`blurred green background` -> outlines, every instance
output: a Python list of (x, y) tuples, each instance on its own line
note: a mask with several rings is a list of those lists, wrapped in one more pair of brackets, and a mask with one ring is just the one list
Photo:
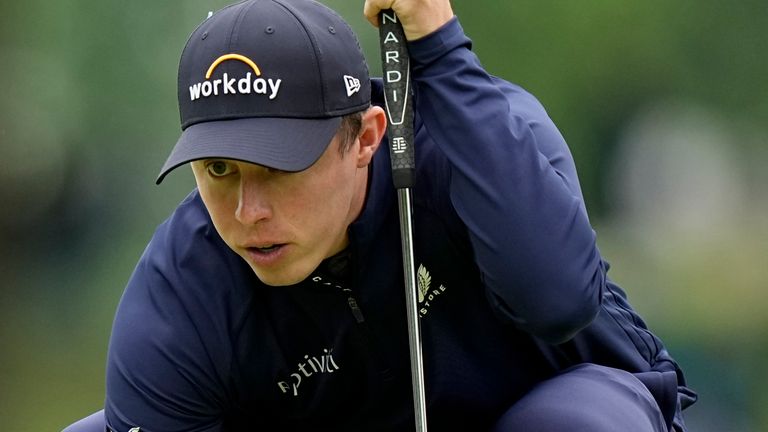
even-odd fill
[[(700, 393), (700, 402), (686, 413), (692, 431), (768, 431), (768, 374), (764, 359), (768, 358), (768, 175), (764, 167), (768, 160), (768, 7), (764, 0), (728, 2), (710, 0), (586, 1), (454, 1), (454, 8), (488, 71), (523, 85), (540, 98), (572, 147), (600, 248), (613, 267), (609, 275), (628, 291), (630, 299), (685, 369), (690, 385)], [(176, 93), (176, 63), (188, 35), (208, 12), (223, 7), (226, 1), (164, 1), (29, 0), (3, 3), (0, 15), (0, 219), (2, 287), (0, 291), (0, 419), (5, 431), (55, 431), (101, 407), (104, 395), (104, 362), (113, 313), (128, 277), (154, 229), (193, 186), (189, 170), (178, 170), (159, 188), (152, 181), (179, 133)], [(357, 29), (374, 72), (380, 71), (375, 31), (362, 19), (362, 2), (327, 1)]]

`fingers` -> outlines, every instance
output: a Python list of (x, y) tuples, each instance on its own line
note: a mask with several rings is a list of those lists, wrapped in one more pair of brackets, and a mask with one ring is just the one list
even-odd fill
[(379, 27), (379, 15), (382, 10), (393, 9), (401, 22), (407, 39), (414, 40), (426, 36), (439, 28), (450, 20), (454, 16), (449, 0), (366, 0), (363, 13), (368, 21), (375, 27)]
[(363, 13), (366, 18), (374, 27), (379, 28), (379, 15), (382, 10), (392, 9), (393, 0), (366, 0)]

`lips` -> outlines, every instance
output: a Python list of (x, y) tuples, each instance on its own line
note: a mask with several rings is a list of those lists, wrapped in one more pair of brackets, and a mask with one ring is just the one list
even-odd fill
[(279, 244), (274, 244), (272, 245), (262, 247), (258, 247), (248, 248), (260, 252), (267, 253), (278, 248), (282, 246)]
[(286, 244), (278, 243), (270, 244), (260, 246), (251, 246), (246, 248), (250, 253), (261, 254), (267, 255), (275, 252), (286, 246)]
[(249, 258), (252, 263), (261, 267), (267, 267), (275, 265), (287, 253), (288, 245), (283, 243), (271, 243), (262, 245), (247, 247), (245, 249)]

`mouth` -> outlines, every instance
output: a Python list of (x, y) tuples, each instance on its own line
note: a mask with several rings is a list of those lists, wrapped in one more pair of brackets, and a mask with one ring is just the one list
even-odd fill
[(273, 253), (277, 251), (286, 246), (286, 244), (268, 244), (270, 245), (258, 246), (253, 246), (245, 248), (251, 253), (262, 254), (268, 254)]
[(255, 251), (263, 253), (268, 253), (277, 249), (283, 246), (282, 244), (274, 244), (272, 245), (260, 247), (249, 247), (248, 249), (252, 251)]
[(250, 261), (254, 264), (261, 267), (271, 267), (277, 265), (286, 255), (288, 248), (288, 243), (270, 243), (254, 246), (249, 246), (244, 248)]

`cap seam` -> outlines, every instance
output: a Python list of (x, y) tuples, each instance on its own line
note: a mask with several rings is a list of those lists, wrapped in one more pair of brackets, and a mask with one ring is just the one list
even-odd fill
[(304, 22), (289, 6), (282, 2), (274, 0), (275, 2), (288, 11), (299, 24), (310, 44), (313, 52), (315, 55), (315, 65), (317, 69), (317, 74), (319, 78), (322, 90), (321, 95), (321, 102), (323, 107), (323, 111), (326, 111), (328, 107), (327, 100), (327, 95), (329, 90), (326, 86), (326, 81), (323, 73), (322, 64), (322, 55), (318, 48), (318, 43), (314, 38), (314, 34), (308, 30)]
[[(212, 16), (206, 18), (199, 23), (193, 30), (188, 37), (180, 57), (179, 66), (177, 69), (177, 83), (179, 83), (177, 86), (177, 98), (181, 99), (180, 98), (182, 92), (181, 79), (181, 68), (184, 63), (184, 59), (189, 55), (187, 49), (188, 46), (192, 41), (193, 36), (197, 33), (200, 28), (212, 18)], [(236, 7), (240, 4), (244, 3), (249, 0), (241, 0), (240, 2), (234, 3), (226, 6), (216, 11), (213, 15), (217, 15), (222, 12), (230, 8)], [(181, 119), (184, 120), (181, 111), (179, 114)]]
[[(336, 17), (341, 24), (345, 26), (347, 31), (353, 36), (352, 38), (355, 43), (358, 50), (363, 54), (363, 50), (359, 40), (354, 31), (344, 18), (340, 15), (334, 10), (329, 8), (328, 11)], [(366, 72), (366, 76), (370, 77), (370, 71), (367, 62), (364, 60), (362, 64)]]
[(237, 16), (230, 32), (229, 39), (227, 43), (227, 51), (232, 53), (232, 46), (238, 43), (239, 37), (239, 28), (246, 14), (255, 4), (255, 2), (251, 2), (251, 4), (246, 7), (241, 8)]
[[(184, 49), (181, 50), (181, 56), (179, 59), (179, 66), (176, 70), (176, 82), (179, 82), (181, 79), (181, 67), (184, 63), (184, 59), (190, 54), (187, 51), (187, 46), (192, 42), (192, 38), (203, 25), (212, 17), (208, 17), (198, 23), (196, 27), (192, 31), (187, 38), (187, 41), (184, 45)], [(243, 0), (229, 5), (228, 5), (216, 11), (213, 15), (217, 15), (222, 12), (230, 8), (232, 8), (242, 3), (244, 3), (249, 0)], [(176, 92), (179, 96), (181, 93), (181, 87), (178, 87)]]

